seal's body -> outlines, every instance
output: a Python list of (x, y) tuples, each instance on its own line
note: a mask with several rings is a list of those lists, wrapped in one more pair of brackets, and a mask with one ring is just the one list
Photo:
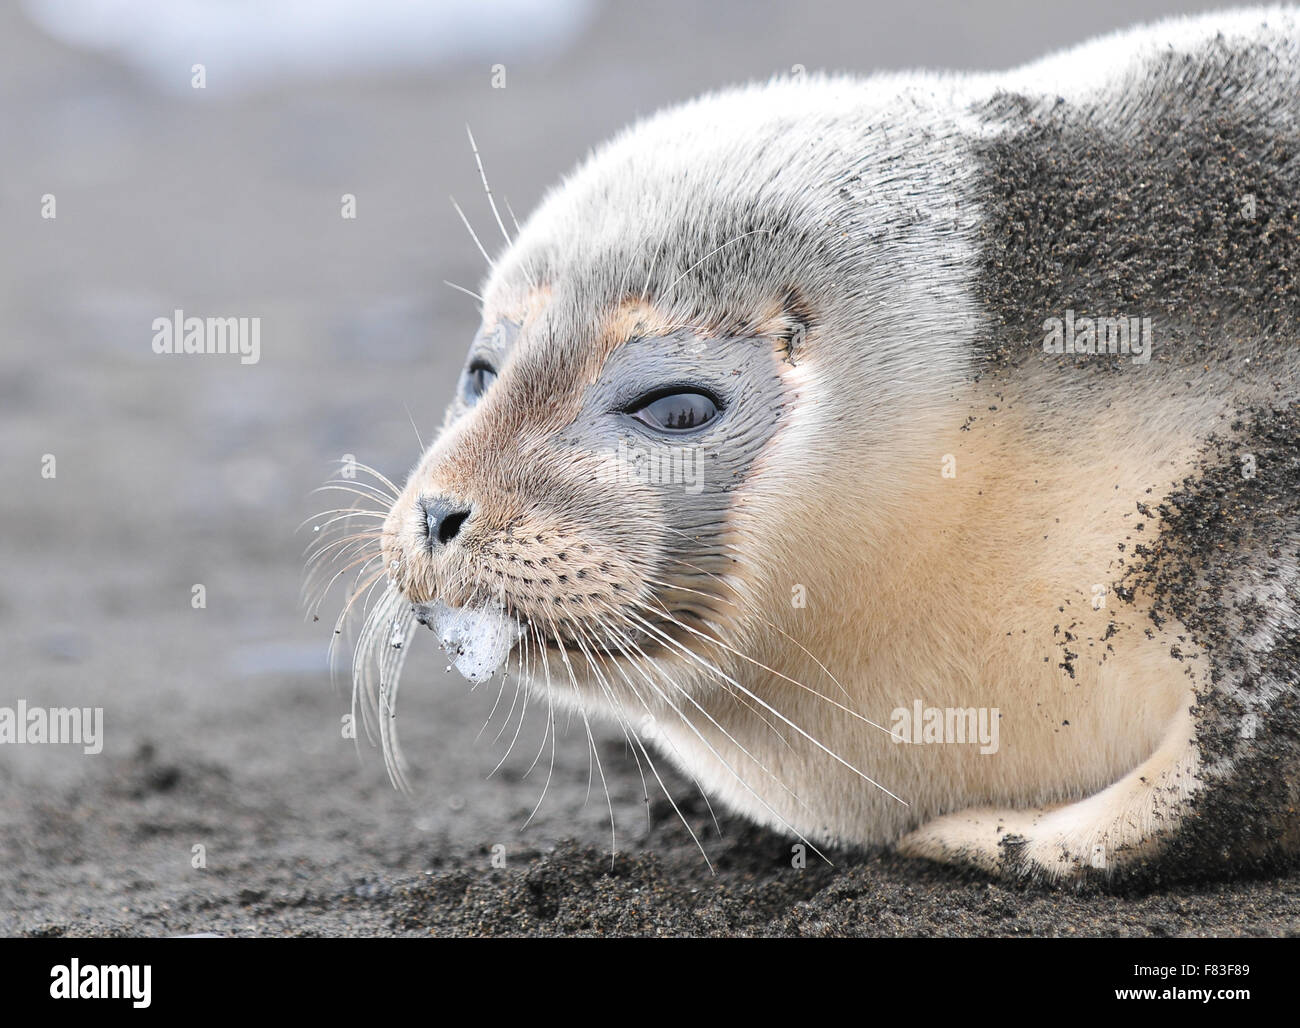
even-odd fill
[(391, 588), (371, 622), (432, 620), (462, 652), (488, 630), (456, 621), (465, 611), (496, 618), (488, 674), (507, 652), (547, 701), (614, 718), (632, 740), (650, 742), (731, 808), (816, 842), (893, 843), (916, 855), (1056, 878), (1145, 867), (1158, 857), (1183, 870), (1283, 860), (1297, 848), (1300, 763), (1300, 17), (1272, 9), (1169, 22), (1104, 39), (1007, 75), (792, 79), (710, 96), (638, 124), (598, 152), (548, 197), (494, 264), (484, 291), (484, 322), (445, 425), (391, 508), (381, 540)]

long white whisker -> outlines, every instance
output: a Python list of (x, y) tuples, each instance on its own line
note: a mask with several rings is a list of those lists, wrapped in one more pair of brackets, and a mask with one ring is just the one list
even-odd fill
[(479, 251), (490, 267), (494, 267), (495, 263), (484, 248), (472, 226), (460, 206), (452, 196), (451, 202), (462, 222), (466, 228)]
[[(841, 692), (848, 699), (852, 698), (848, 691), (820, 659), (797, 640), (771, 621), (751, 609), (748, 613), (795, 645), (803, 653), (817, 664), (819, 668)], [(682, 564), (725, 585), (725, 580), (718, 576), (685, 561), (675, 558), (668, 558), (677, 563)], [(673, 531), (686, 538), (691, 538), (685, 533), (679, 532), (669, 526), (661, 526), (668, 530)], [(723, 542), (724, 547), (732, 544)]]
[(760, 229), (744, 233), (729, 239), (715, 248), (699, 260), (694, 263), (673, 281), (661, 296), (661, 300), (666, 300), (678, 283), (706, 261), (714, 256), (730, 245), (750, 236), (761, 234), (772, 234), (769, 229)]
[[(788, 822), (786, 818), (761, 796), (715, 748), (691, 720), (640, 667), (639, 663), (633, 661), (631, 665), (655, 693), (678, 717), (684, 726), (688, 728), (713, 756), (735, 779), (738, 785), (744, 789), (784, 827), (803, 842), (815, 854), (828, 864), (832, 863), (818, 848)], [(801, 806), (807, 807), (797, 795), (715, 721), (709, 713), (684, 690), (675, 685), (676, 689), (702, 713), (729, 741), (785, 791)], [(643, 657), (662, 674), (658, 662), (643, 653)], [(632, 640), (626, 640), (629, 646), (640, 650)], [(623, 620), (627, 620), (624, 615), (611, 609), (610, 613), (616, 613)], [(607, 625), (607, 631), (613, 627)], [(653, 715), (647, 706), (647, 712)]]
[(444, 279), (443, 284), (448, 286), (455, 290), (467, 295), (476, 300), (480, 304), (484, 304), (485, 300), (481, 295), (474, 291)]
[[(719, 647), (739, 658), (799, 688), (803, 689), (834, 707), (870, 726), (892, 735), (891, 730), (880, 725), (854, 710), (826, 696), (815, 689), (780, 672), (766, 664), (751, 657), (721, 640), (700, 631), (675, 618), (661, 605), (657, 613), (668, 618), (679, 628)], [(655, 613), (654, 609), (643, 605), (643, 609)]]
[[(686, 773), (704, 801), (716, 832), (721, 836), (722, 832), (712, 805), (705, 791), (694, 774), (686, 769)], [(620, 675), (649, 717), (653, 718), (650, 708), (625, 671), (618, 663), (614, 662), (612, 666)], [(633, 729), (636, 744), (644, 754), (654, 776), (663, 789), (663, 784), (657, 772), (653, 761), (639, 735)], [(612, 637), (609, 641), (629, 664), (635, 664), (636, 659), (626, 647)], [(665, 787), (664, 792), (673, 808), (689, 833), (695, 835)], [(683, 768), (688, 768), (688, 763), (670, 739), (663, 740), (678, 758), (679, 765)], [(647, 817), (649, 821), (649, 797), (646, 793)], [(647, 792), (643, 773), (642, 774), (643, 793)], [(640, 762), (638, 758), (637, 763), (640, 771)], [(635, 746), (633, 752), (635, 758), (636, 752)], [(708, 859), (705, 853), (706, 865)]]
[[(750, 690), (730, 676), (722, 675), (723, 679), (759, 704), (827, 755), (840, 764), (903, 805), (908, 805), (907, 802), (841, 757)], [(651, 624), (630, 611), (628, 615), (640, 622), (643, 629), (655, 635), (693, 661), (707, 667), (708, 665), (689, 649), (682, 646), (666, 634), (660, 631)]]
[(561, 655), (561, 660), (568, 672), (573, 690), (578, 703), (578, 709), (586, 731), (591, 754), (602, 783), (606, 797), (611, 829), (611, 864), (617, 852), (615, 822), (612, 801), (603, 769), (591, 730), (584, 703), (567, 652), (562, 641), (552, 625), (552, 634), (555, 639)]
[(478, 149), (468, 123), (466, 129), (477, 167), (490, 207), (505, 241), (509, 245), (513, 242), (505, 228), (494, 200), (483, 166)]

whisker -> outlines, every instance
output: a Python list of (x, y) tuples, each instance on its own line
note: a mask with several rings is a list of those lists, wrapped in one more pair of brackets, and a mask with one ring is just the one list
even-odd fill
[(650, 282), (662, 248), (662, 245), (656, 250), (649, 267), (644, 285), (640, 295), (641, 302), (645, 302), (648, 293)]
[[(711, 803), (703, 787), (693, 773), (688, 770), (688, 764), (672, 740), (664, 738), (664, 742), (669, 746), (678, 759), (679, 766), (683, 768), (704, 801), (716, 832), (721, 836), (722, 832)], [(664, 785), (655, 768), (654, 763), (638, 733), (633, 729), (632, 734), (646, 759), (655, 778), (659, 783), (675, 812), (694, 839), (694, 834)], [(649, 706), (631, 681), (622, 667), (614, 662), (613, 666), (628, 686), (629, 690), (653, 721), (653, 715)], [(610, 639), (610, 641), (629, 664), (635, 663), (635, 658), (618, 640)], [(642, 772), (641, 779), (646, 805), (647, 820), (649, 825), (650, 817), (648, 791)], [(707, 865), (708, 857), (700, 848)], [(635, 759), (637, 749), (633, 747), (633, 754)], [(636, 761), (640, 773), (640, 760)], [(697, 846), (700, 840), (695, 839)]]
[(353, 459), (340, 458), (338, 462), (355, 468), (373, 476), (391, 492), (391, 498), (395, 499), (400, 495), (400, 491), (390, 479), (372, 466)]
[(375, 517), (382, 520), (388, 516), (386, 511), (373, 510), (351, 507), (349, 508), (336, 508), (324, 510), (300, 522), (294, 531), (300, 531), (309, 524), (329, 515), (339, 515), (327, 523), (315, 526), (317, 531), (322, 530), (337, 521), (343, 521), (350, 517)]
[[(790, 824), (788, 820), (757, 792), (733, 766), (716, 749), (691, 720), (656, 684), (653, 679), (642, 670), (637, 662), (630, 664), (657, 695), (678, 717), (684, 726), (689, 729), (713, 756), (732, 776), (740, 787), (746, 791), (788, 831), (806, 845), (815, 854), (828, 864), (833, 864), (820, 849)], [(719, 725), (706, 710), (679, 686), (673, 686), (702, 713), (729, 741), (785, 791), (801, 806), (808, 809), (801, 799), (776, 775)], [(643, 658), (662, 673), (657, 661), (642, 653)], [(626, 620), (621, 613), (611, 608), (611, 612)], [(635, 643), (628, 640), (630, 646), (639, 650)]]
[(425, 447), (420, 433), (408, 405), (404, 401), (403, 406), (409, 421), (417, 438), (417, 442), (421, 453), (424, 451)]
[(597, 752), (586, 711), (567, 652), (557, 632), (555, 637), (560, 650), (562, 661), (568, 671), (572, 687), (578, 703), (578, 709), (586, 731), (591, 755), (594, 759), (596, 769), (599, 774), (606, 797), (611, 829), (611, 865), (617, 852), (614, 815), (611, 798), (601, 762)]
[[(528, 707), (529, 699), (529, 691), (526, 687), (522, 689), (523, 699), (517, 726), (506, 751), (486, 778), (491, 778), (508, 759), (521, 733)], [(509, 725), (509, 713), (503, 726), (502, 731)], [(520, 691), (517, 687), (516, 694), (516, 701)], [(514, 709), (514, 704), (512, 704), (511, 713)]]
[[(839, 681), (836, 677), (817, 656), (803, 646), (798, 640), (756, 611), (750, 609), (745, 612), (763, 622), (765, 626), (777, 632), (794, 645), (803, 653), (817, 664), (820, 669), (844, 695), (848, 699), (853, 699), (848, 691)], [(680, 563), (714, 579), (720, 583), (725, 584), (725, 580), (714, 574), (689, 563), (675, 558), (670, 558), (676, 563)], [(678, 531), (668, 526), (661, 526), (670, 531)], [(687, 538), (691, 538), (684, 533), (677, 532)], [(732, 546), (728, 543), (721, 542), (725, 546)]]
[(722, 641), (697, 630), (672, 617), (668, 610), (661, 605), (659, 613), (673, 621), (679, 628), (697, 637), (720, 647), (737, 657), (807, 692), (864, 723), (891, 735), (892, 731), (880, 725), (854, 710), (828, 697), (811, 687), (778, 671)]
[[(765, 773), (797, 803), (806, 810), (811, 811), (798, 795), (785, 784), (783, 780), (761, 762), (713, 717), (688, 691), (684, 689), (665, 673), (659, 662), (647, 654), (632, 639), (622, 635), (623, 640), (655, 668), (673, 688), (677, 690), (687, 702), (697, 710), (732, 744)], [(692, 724), (683, 712), (673, 708), (688, 725)], [(653, 682), (648, 682), (664, 700), (668, 699), (655, 686)], [(775, 727), (763, 717), (765, 724), (775, 732)], [(619, 617), (626, 623), (632, 625), (620, 612)], [(720, 670), (714, 670), (719, 677), (723, 674)], [(613, 627), (606, 625), (607, 631)]]
[(358, 543), (370, 543), (383, 537), (383, 533), (379, 531), (350, 533), (338, 538), (322, 538), (315, 541), (304, 550), (304, 557), (313, 562), (318, 561), (329, 553), (330, 549), (343, 548)]
[(486, 302), (482, 296), (476, 292), (452, 282), (444, 279), (442, 283), (464, 294), (469, 296), (482, 304)]
[(490, 268), (496, 265), (483, 246), (465, 214), (453, 196), (451, 202), (453, 206), (482, 256), (488, 264)]
[[(758, 696), (739, 683), (735, 678), (723, 675), (723, 679), (758, 703), (827, 755), (904, 806), (908, 804), (890, 790), (874, 780), (833, 751)], [(657, 630), (648, 622), (632, 614), (644, 629), (651, 632), (692, 660), (704, 664), (693, 652), (677, 643), (669, 636)]]
[[(363, 567), (381, 558), (382, 554), (371, 554), (367, 556), (364, 552), (351, 559), (333, 574), (314, 602), (310, 606), (308, 613), (313, 616), (317, 615), (321, 604), (336, 580), (358, 565)], [(313, 585), (314, 579), (303, 587), (308, 590)]]
[(507, 245), (513, 242), (506, 230), (495, 203), (483, 166), (478, 149), (470, 128), (467, 123), (466, 130), (478, 170), (490, 207)]
[[(622, 713), (622, 706), (617, 700), (612, 686), (601, 670), (598, 662), (583, 641), (584, 636), (592, 645), (592, 650), (599, 649), (595, 640), (580, 626), (575, 626), (577, 632), (575, 641), (587, 661), (589, 670), (594, 674), (609, 704), (619, 728), (625, 739), (630, 745), (629, 726)], [(641, 779), (643, 795), (646, 793), (646, 784), (640, 766), (640, 760), (636, 756), (636, 751), (634, 747), (632, 750)]]
[(661, 301), (666, 300), (678, 283), (708, 260), (730, 245), (750, 236), (761, 234), (771, 234), (771, 230), (765, 229), (761, 229), (743, 233), (731, 238), (718, 246), (693, 264), (673, 281), (660, 297)]
[[(508, 676), (502, 675), (495, 700), (485, 720), (483, 725), (475, 737), (476, 742), (480, 739), (483, 733), (491, 722), (498, 708), (503, 695)], [(516, 677), (517, 682), (523, 675), (522, 659), (521, 662), (520, 673)], [(516, 621), (518, 624), (518, 617)]]
[(503, 197), (506, 207), (516, 231), (516, 235), (521, 234), (522, 230), (507, 197)]
[(390, 504), (395, 501), (395, 497), (389, 496), (382, 491), (368, 483), (351, 480), (345, 483), (337, 480), (331, 480), (322, 486), (312, 490), (312, 494), (329, 491), (339, 491), (353, 494), (362, 499), (371, 500), (379, 500), (386, 504)]

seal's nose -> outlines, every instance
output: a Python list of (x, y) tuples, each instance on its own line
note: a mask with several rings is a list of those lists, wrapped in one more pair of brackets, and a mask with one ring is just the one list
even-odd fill
[(422, 496), (419, 504), (425, 518), (425, 531), (430, 547), (447, 544), (456, 537), (470, 512), (469, 506), (448, 496)]

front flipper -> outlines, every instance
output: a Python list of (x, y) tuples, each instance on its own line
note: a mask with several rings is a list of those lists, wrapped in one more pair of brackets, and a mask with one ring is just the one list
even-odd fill
[(901, 854), (972, 867), (1008, 877), (1026, 877), (1054, 882), (1077, 881), (1093, 876), (1109, 877), (1120, 870), (1128, 870), (1156, 856), (1191, 808), (1189, 802), (1201, 786), (1197, 774), (1199, 763), (1192, 712), (1194, 699), (1190, 692), (1156, 751), (1140, 766), (1110, 786), (1085, 799), (1048, 808), (1012, 809), (976, 808), (936, 818), (905, 836), (898, 845)]

